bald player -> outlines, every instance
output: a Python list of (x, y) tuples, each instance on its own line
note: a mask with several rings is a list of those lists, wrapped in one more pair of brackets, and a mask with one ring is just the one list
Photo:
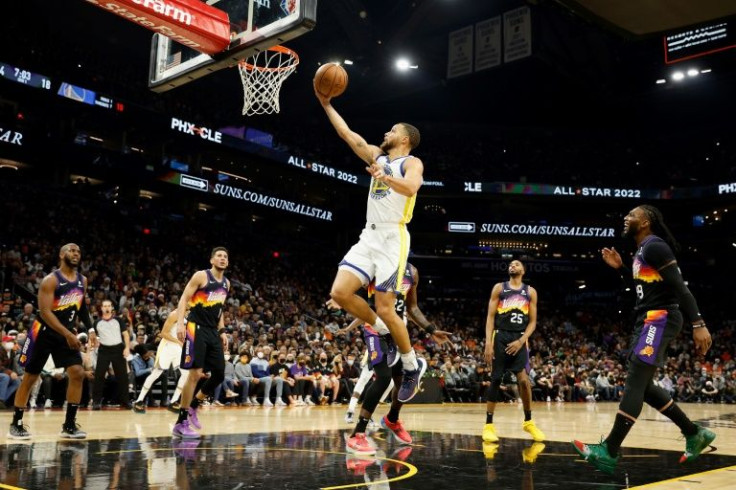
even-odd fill
[(65, 368), (68, 378), (66, 419), (62, 426), (60, 437), (67, 439), (86, 439), (86, 433), (80, 430), (76, 422), (76, 416), (81, 399), (84, 376), (80, 342), (73, 330), (78, 316), (88, 330), (92, 325), (86, 303), (87, 278), (77, 271), (81, 258), (80, 247), (72, 242), (61, 247), (59, 254), (60, 266), (42, 280), (38, 295), (39, 317), (34, 321), (22, 350), (19, 363), (25, 368), (25, 374), (15, 397), (15, 409), (13, 419), (7, 436), (11, 439), (30, 439), (31, 435), (22, 420), (31, 389), (38, 378), (50, 354), (56, 367)]

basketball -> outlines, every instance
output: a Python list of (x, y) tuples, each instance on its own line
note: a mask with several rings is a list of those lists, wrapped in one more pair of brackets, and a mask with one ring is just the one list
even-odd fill
[(316, 72), (313, 83), (317, 92), (326, 97), (336, 97), (342, 94), (346, 89), (348, 82), (348, 77), (347, 73), (343, 67), (334, 63), (328, 63), (321, 66)]

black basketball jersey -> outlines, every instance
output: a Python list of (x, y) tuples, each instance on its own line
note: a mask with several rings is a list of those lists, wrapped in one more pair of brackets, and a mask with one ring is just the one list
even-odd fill
[[(62, 325), (71, 331), (73, 327), (75, 319), (80, 310), (84, 300), (84, 282), (83, 277), (78, 271), (75, 280), (70, 280), (64, 277), (58, 269), (53, 272), (57, 280), (57, 285), (54, 291), (54, 299), (52, 307), (52, 311)], [(47, 325), (39, 314), (37, 321), (43, 325)]]
[(529, 322), (529, 307), (531, 299), (528, 285), (523, 283), (520, 289), (513, 289), (508, 281), (503, 283), (496, 312), (494, 326), (496, 330), (519, 331), (523, 332), (526, 328)]
[(669, 244), (656, 235), (650, 235), (643, 240), (634, 257), (632, 270), (636, 294), (636, 309), (643, 311), (663, 309), (677, 305), (678, 301), (672, 289), (664, 283), (662, 276), (658, 272), (661, 268), (676, 259)]
[(208, 327), (217, 328), (222, 314), (229, 290), (228, 280), (224, 277), (221, 281), (216, 280), (209, 269), (205, 271), (208, 279), (207, 284), (196, 291), (189, 302), (190, 311), (186, 321)]
[[(401, 283), (394, 293), (396, 297), (394, 306), (397, 315), (406, 321), (405, 317), (406, 311), (406, 299), (409, 291), (414, 285), (412, 271), (412, 265), (407, 262), (401, 282)], [(375, 282), (372, 280), (367, 287), (369, 303), (372, 308), (374, 307)]]

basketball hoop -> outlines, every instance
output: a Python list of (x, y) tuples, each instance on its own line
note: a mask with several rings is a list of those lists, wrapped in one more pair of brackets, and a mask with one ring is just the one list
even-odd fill
[(242, 114), (247, 116), (254, 115), (277, 113), (280, 111), (279, 102), (279, 95), (281, 86), (284, 80), (294, 72), (300, 61), (297, 53), (283, 46), (278, 45), (256, 53), (238, 64), (244, 90), (244, 105)]

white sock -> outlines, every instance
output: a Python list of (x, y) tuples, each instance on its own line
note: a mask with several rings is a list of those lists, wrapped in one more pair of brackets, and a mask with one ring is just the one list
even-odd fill
[(377, 316), (373, 326), (375, 331), (380, 335), (385, 335), (390, 333), (389, 329), (385, 323), (381, 318)]
[(189, 374), (189, 370), (184, 369), (180, 369), (181, 374), (179, 379), (174, 393), (170, 401), (170, 405), (178, 401), (181, 395), (183, 388), (186, 383)]
[(419, 367), (415, 353), (416, 352), (412, 349), (407, 353), (401, 355), (401, 359), (404, 371), (414, 371), (420, 368)]
[(358, 398), (356, 397), (351, 397), (349, 404), (348, 410), (347, 411), (351, 413), (354, 413), (357, 406), (358, 400)]

